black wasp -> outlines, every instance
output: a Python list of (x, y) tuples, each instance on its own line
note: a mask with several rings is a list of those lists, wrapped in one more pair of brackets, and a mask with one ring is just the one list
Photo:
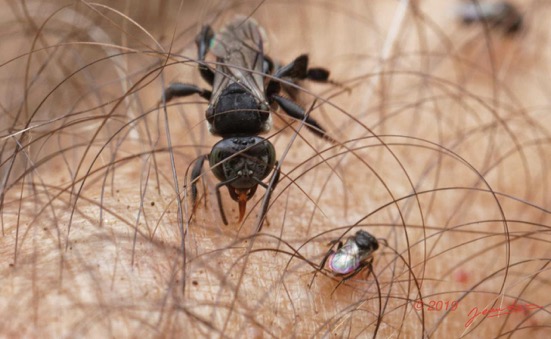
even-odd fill
[[(165, 102), (173, 98), (197, 94), (209, 101), (206, 117), (209, 130), (212, 134), (223, 138), (214, 145), (210, 153), (199, 158), (192, 171), (191, 180), (191, 198), (195, 207), (197, 202), (197, 179), (201, 175), (204, 161), (208, 159), (211, 170), (220, 181), (216, 186), (217, 201), (223, 222), (228, 223), (221, 203), (220, 188), (226, 186), (231, 198), (239, 204), (239, 223), (243, 219), (246, 209), (246, 204), (254, 195), (259, 185), (265, 188), (269, 197), (279, 179), (279, 170), (274, 171), (271, 187), (263, 181), (277, 166), (275, 149), (269, 140), (257, 136), (268, 131), (272, 128), (271, 110), (276, 110), (278, 105), (285, 113), (294, 118), (305, 122), (305, 126), (315, 134), (330, 140), (324, 129), (297, 104), (291, 100), (279, 95), (282, 88), (281, 80), (293, 82), (306, 79), (328, 83), (329, 71), (322, 68), (308, 68), (308, 55), (301, 55), (284, 67), (275, 67), (273, 61), (263, 53), (264, 30), (253, 19), (239, 16), (215, 35), (210, 26), (205, 25), (195, 40), (198, 50), (199, 70), (202, 77), (212, 88), (212, 92), (191, 84), (173, 83), (164, 91)], [(216, 57), (216, 69), (212, 68), (204, 62), (209, 51)], [(262, 218), (267, 207), (263, 207)]]

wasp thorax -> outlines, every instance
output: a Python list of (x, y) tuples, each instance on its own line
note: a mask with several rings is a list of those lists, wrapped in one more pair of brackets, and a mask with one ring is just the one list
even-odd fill
[(264, 131), (265, 127), (264, 125), (269, 117), (269, 113), (264, 106), (260, 98), (258, 98), (238, 83), (233, 83), (224, 89), (216, 102), (207, 115), (207, 119), (211, 125), (212, 133), (223, 135), (229, 135), (238, 133), (243, 134), (256, 134)]
[(269, 175), (274, 166), (276, 156), (274, 146), (267, 140), (257, 136), (248, 137), (244, 136), (236, 136), (224, 139), (215, 144), (209, 156), (209, 162), (215, 176), (222, 182), (227, 182), (231, 187), (242, 189), (250, 188), (256, 185)]

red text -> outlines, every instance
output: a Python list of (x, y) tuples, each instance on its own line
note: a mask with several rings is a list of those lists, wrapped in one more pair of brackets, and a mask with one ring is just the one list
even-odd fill
[(497, 317), (507, 315), (513, 313), (520, 312), (524, 312), (536, 309), (539, 309), (543, 307), (533, 304), (511, 304), (513, 305), (506, 306), (502, 308), (484, 308), (481, 312), (477, 307), (473, 307), (470, 311), (467, 316), (469, 317), (465, 324), (466, 328), (470, 326), (478, 316), (482, 315), (488, 318)]

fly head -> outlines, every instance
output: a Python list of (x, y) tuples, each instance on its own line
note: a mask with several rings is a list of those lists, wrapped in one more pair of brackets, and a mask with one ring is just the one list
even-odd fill
[(364, 252), (369, 253), (369, 254), (375, 251), (379, 248), (379, 244), (376, 238), (374, 237), (369, 233), (365, 231), (361, 230), (360, 230), (355, 233), (354, 239), (359, 249)]

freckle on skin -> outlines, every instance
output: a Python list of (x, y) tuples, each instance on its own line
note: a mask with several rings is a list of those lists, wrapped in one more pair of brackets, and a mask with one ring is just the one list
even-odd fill
[(468, 283), (469, 279), (469, 274), (465, 271), (461, 269), (459, 270), (457, 270), (454, 274), (454, 279), (458, 282), (462, 284), (464, 284)]

